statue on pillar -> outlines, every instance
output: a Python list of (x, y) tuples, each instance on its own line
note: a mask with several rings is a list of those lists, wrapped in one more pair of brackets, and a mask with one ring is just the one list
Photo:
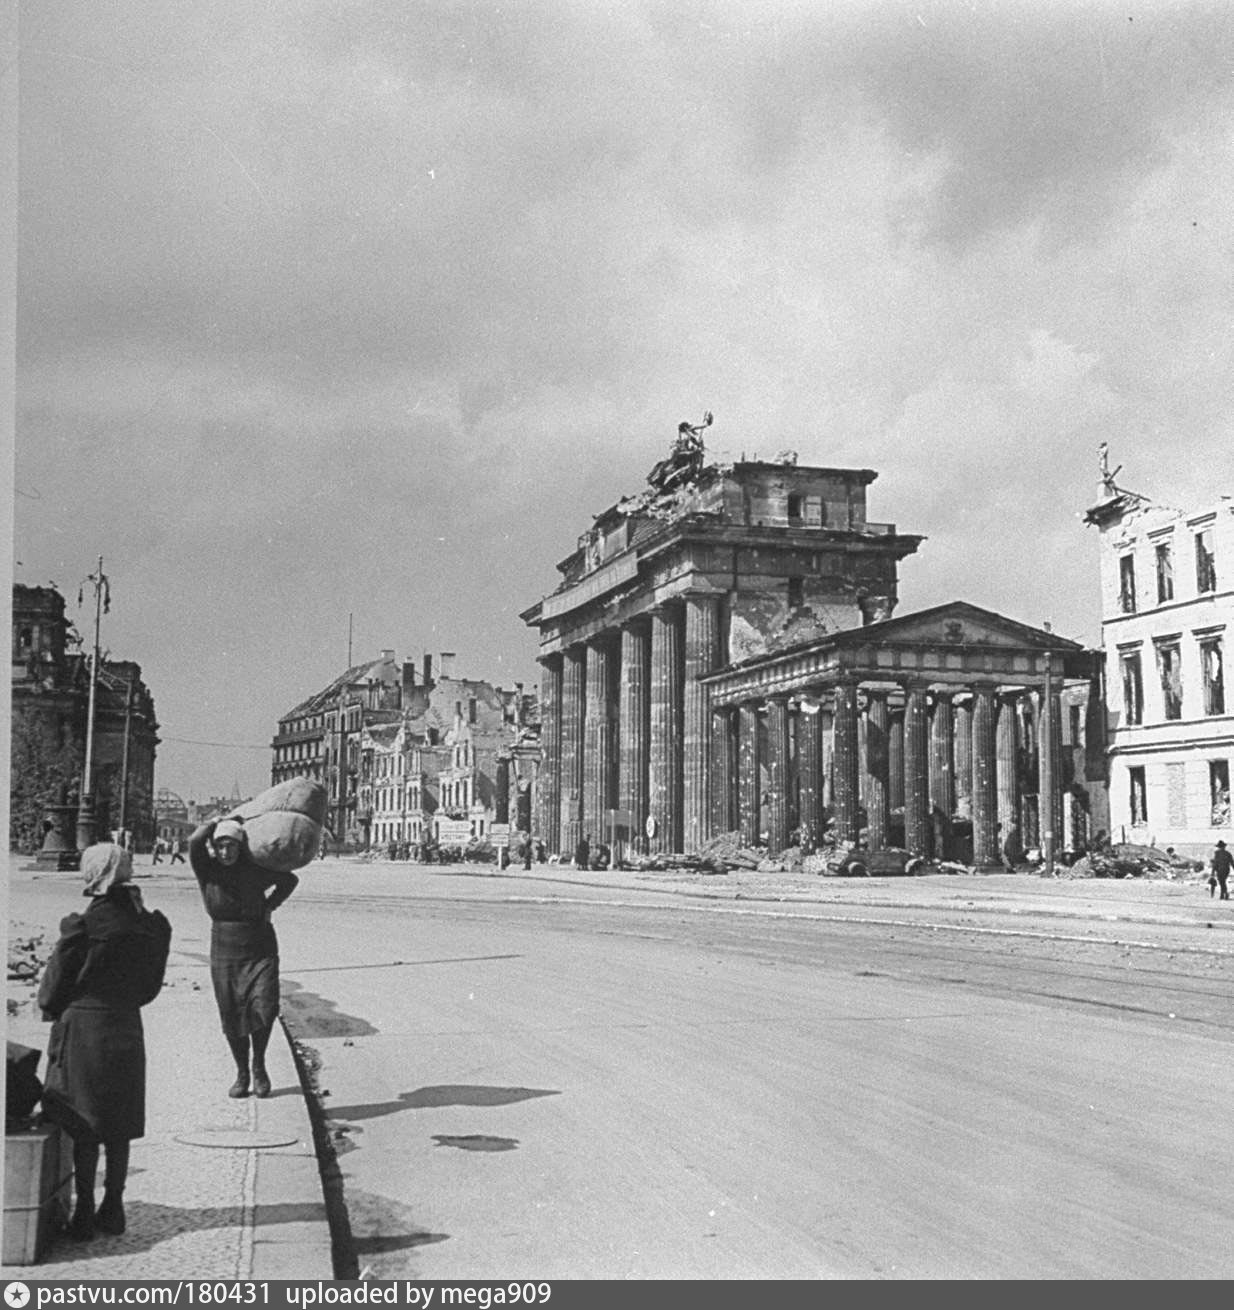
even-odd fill
[(647, 478), (648, 483), (660, 494), (668, 493), (696, 480), (702, 471), (705, 451), (702, 433), (713, 423), (713, 414), (708, 410), (700, 424), (692, 425), (686, 422), (680, 423), (673, 449), (668, 458), (657, 463)]

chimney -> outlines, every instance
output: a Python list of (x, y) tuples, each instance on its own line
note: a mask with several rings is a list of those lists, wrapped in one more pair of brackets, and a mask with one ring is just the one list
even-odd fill
[(441, 652), (439, 658), (439, 667), (440, 677), (444, 679), (452, 679), (454, 676), (454, 668), (455, 652)]
[(423, 681), (426, 688), (431, 690), (434, 686), (433, 671), (433, 658), (431, 654), (425, 653), (423, 657)]
[(414, 660), (406, 659), (402, 663), (402, 685), (404, 694), (415, 688), (416, 669)]

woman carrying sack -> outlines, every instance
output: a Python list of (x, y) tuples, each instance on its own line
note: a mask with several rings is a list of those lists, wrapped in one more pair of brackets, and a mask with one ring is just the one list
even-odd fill
[[(97, 1232), (119, 1234), (125, 1231), (123, 1200), (132, 1140), (144, 1136), (146, 1057), (140, 1008), (155, 998), (163, 985), (172, 929), (164, 914), (144, 909), (139, 890), (131, 884), (132, 856), (116, 843), (90, 845), (82, 854), (83, 894), (93, 899), (83, 914), (68, 914), (41, 981), (37, 1002), (47, 1019), (54, 1020), (49, 1039), (47, 1074), (43, 1097), (44, 1118), (62, 1127), (73, 1140), (76, 1204), (68, 1231), (75, 1240), (88, 1240)], [(105, 1154), (104, 1197), (96, 1213), (94, 1191), (101, 1147)]]

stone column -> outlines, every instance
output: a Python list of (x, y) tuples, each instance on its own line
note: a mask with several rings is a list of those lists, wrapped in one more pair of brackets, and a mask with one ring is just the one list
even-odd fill
[(683, 850), (695, 854), (711, 834), (708, 782), (710, 769), (711, 721), (709, 690), (697, 680), (715, 668), (718, 660), (719, 613), (720, 597), (706, 594), (687, 595), (685, 603), (685, 629), (683, 711)]
[(608, 840), (605, 811), (615, 807), (612, 786), (613, 711), (610, 693), (611, 649), (607, 637), (602, 635), (586, 642), (586, 688), (583, 827), (593, 847)]
[(758, 844), (761, 830), (760, 802), (761, 798), (759, 744), (759, 721), (758, 706), (752, 702), (739, 706), (738, 753), (739, 803), (739, 826), (742, 844), (751, 848)]
[(649, 631), (645, 621), (637, 620), (622, 628), (621, 645), (618, 803), (630, 816), (630, 841), (634, 849), (643, 852), (647, 847), (645, 828), (648, 806), (649, 696)]
[(802, 850), (809, 852), (817, 849), (822, 839), (824, 829), (823, 816), (822, 758), (820, 733), (821, 717), (819, 704), (808, 701), (802, 701), (797, 712), (798, 788)]
[(905, 797), (904, 792), (904, 724), (905, 714), (902, 708), (889, 710), (888, 739), (888, 799), (891, 810), (903, 810)]
[(736, 712), (728, 707), (712, 710), (709, 792), (711, 812), (710, 829), (712, 835), (734, 831), (738, 826), (739, 809), (736, 792), (738, 774), (736, 726)]
[(973, 693), (973, 863), (975, 867), (989, 869), (999, 866), (997, 834), (996, 726), (995, 693), (991, 687), (975, 687)]
[(904, 766), (904, 847), (915, 856), (927, 856), (930, 848), (931, 834), (929, 817), (928, 768), (928, 721), (927, 692), (924, 686), (909, 684), (906, 688), (903, 740)]
[(930, 716), (929, 739), (928, 787), (931, 810), (937, 809), (949, 820), (954, 813), (955, 799), (953, 744), (953, 697), (950, 691), (940, 690), (934, 693)]
[(560, 849), (560, 805), (561, 797), (560, 776), (562, 660), (558, 654), (542, 659), (541, 690), (541, 759), (537, 779), (537, 820), (538, 834), (547, 850), (555, 852)]
[(1001, 838), (1005, 840), (1011, 825), (1020, 826), (1020, 797), (1019, 778), (1020, 758), (1017, 726), (1018, 722), (1017, 693), (1000, 693), (997, 700), (996, 743), (997, 820), (1002, 829)]
[(510, 822), (510, 807), (509, 803), (511, 770), (510, 769), (510, 756), (499, 755), (496, 760), (495, 792), (494, 801), (494, 823), (505, 824)]
[(768, 854), (774, 856), (784, 850), (788, 844), (788, 795), (790, 741), (788, 700), (786, 696), (774, 696), (767, 703), (767, 765), (768, 785), (766, 799), (767, 810), (765, 821), (768, 832)]
[[(1047, 712), (1050, 717), (1048, 729), (1044, 723), (1040, 723), (1038, 731), (1038, 757), (1039, 763), (1038, 804), (1042, 851), (1044, 855), (1046, 831), (1053, 833), (1055, 859), (1060, 855), (1062, 848), (1062, 787), (1061, 702), (1056, 684), (1051, 693), (1047, 707), (1044, 694), (1040, 698), (1039, 720)], [(1048, 741), (1050, 772), (1047, 776), (1042, 745)], [(1047, 777), (1052, 777), (1052, 786), (1047, 788)]]
[(583, 645), (574, 645), (564, 651), (562, 678), (560, 755), (561, 760), (560, 851), (570, 859), (582, 832), (583, 761), (584, 743), (584, 696), (586, 651)]
[(838, 840), (855, 842), (860, 834), (857, 681), (846, 677), (836, 684), (834, 695), (833, 747), (834, 752), (833, 779), (835, 816)]
[(887, 693), (878, 689), (867, 692), (866, 711), (866, 742), (865, 763), (866, 781), (867, 845), (870, 850), (883, 850), (888, 845), (889, 812), (889, 763), (888, 740), (889, 716)]
[(966, 698), (955, 702), (954, 709), (954, 726), (953, 743), (955, 768), (956, 814), (961, 817), (972, 820), (972, 713), (971, 702)]
[(652, 612), (651, 644), (649, 783), (649, 811), (656, 823), (649, 849), (654, 853), (679, 852), (681, 848), (682, 814), (682, 690), (681, 629), (678, 611), (663, 607)]

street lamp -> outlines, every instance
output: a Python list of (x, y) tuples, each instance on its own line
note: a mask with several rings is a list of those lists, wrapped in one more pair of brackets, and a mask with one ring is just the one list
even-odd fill
[[(96, 572), (88, 576), (83, 583), (88, 582), (93, 586), (95, 601), (94, 637), (91, 657), (85, 754), (76, 830), (77, 849), (82, 852), (95, 841), (95, 824), (93, 786), (93, 758), (95, 715), (100, 657), (100, 629), (102, 613), (109, 612), (110, 604), (109, 580), (103, 571), (103, 558), (100, 554)], [(79, 606), (84, 592), (79, 588)]]

